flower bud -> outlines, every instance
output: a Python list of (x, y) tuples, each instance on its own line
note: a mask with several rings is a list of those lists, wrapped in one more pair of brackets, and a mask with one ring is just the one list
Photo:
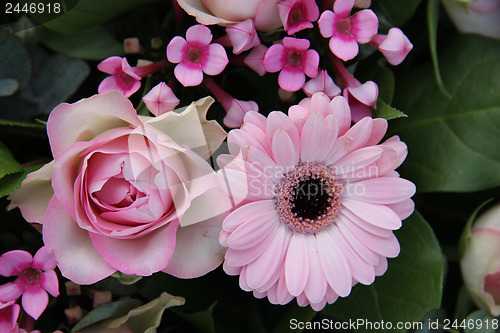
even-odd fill
[(478, 307), (489, 309), (494, 316), (500, 315), (500, 205), (496, 205), (480, 216), (476, 221), (468, 237), (465, 252), (461, 260), (461, 266), (464, 282), (472, 298)]

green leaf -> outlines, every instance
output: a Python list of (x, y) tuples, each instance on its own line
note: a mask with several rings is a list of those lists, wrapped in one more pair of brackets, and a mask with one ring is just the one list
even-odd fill
[(19, 87), (18, 81), (14, 79), (4, 78), (0, 78), (0, 97), (3, 97), (12, 95), (16, 92)]
[(0, 144), (0, 179), (7, 175), (22, 171), (23, 169), (21, 165), (17, 162), (8, 149), (1, 141)]
[(482, 209), (485, 206), (493, 200), (493, 198), (490, 199), (484, 202), (478, 207), (475, 210), (471, 215), (468, 220), (460, 238), (459, 243), (459, 253), (461, 259), (466, 251), (468, 239), (471, 233), (471, 230), (473, 222), (475, 221), (478, 214)]
[(482, 310), (471, 313), (465, 320), (465, 326), (464, 333), (494, 333), (499, 331), (499, 321), (498, 317), (494, 317), (490, 314), (488, 310)]
[(0, 53), (2, 56), (0, 63), (0, 79), (5, 78), (13, 79), (17, 81), (19, 88), (23, 89), (28, 83), (31, 73), (31, 64), (29, 54), (18, 38), (0, 29)]
[(443, 65), (442, 70), (443, 77), (453, 99), (444, 98), (432, 77), (432, 66), (429, 64), (407, 73), (397, 88), (393, 105), (404, 111), (409, 117), (405, 119), (394, 120), (391, 125), (390, 134), (398, 134), (408, 146), (408, 157), (398, 171), (405, 177), (416, 183), (418, 192), (446, 191), (469, 192), (500, 186), (500, 144), (494, 139), (500, 137), (500, 60), (500, 43), (491, 39), (470, 35), (462, 35), (451, 41), (442, 54)]
[(413, 16), (414, 13), (421, 2), (421, 0), (378, 0), (380, 4), (389, 15), (392, 20), (391, 25), (400, 26)]
[(373, 111), (373, 117), (378, 118), (383, 118), (387, 120), (389, 120), (403, 117), (407, 117), (408, 116), (399, 110), (391, 106), (386, 104), (383, 100), (379, 98), (377, 101), (377, 109)]
[(104, 1), (100, 0), (79, 0), (74, 7), (63, 15), (45, 23), (44, 27), (48, 28), (57, 32), (70, 34), (79, 32), (98, 25), (135, 8), (150, 3), (159, 1), (161, 0), (129, 0), (125, 1), (121, 0), (108, 0)]
[[(349, 296), (338, 300), (333, 305), (325, 307), (323, 313), (346, 321), (362, 319), (372, 323), (391, 322), (393, 329), (379, 330), (377, 332), (405, 332), (396, 328), (397, 322), (415, 322), (420, 320), (427, 312), (440, 306), (442, 290), (443, 268), (443, 259), (438, 242), (431, 228), (419, 213), (415, 212), (412, 216), (403, 222), (403, 227), (395, 233), (401, 245), (401, 252), (397, 258), (389, 260), (387, 272), (382, 277), (377, 277), (374, 283), (368, 286), (362, 285), (355, 286)], [(359, 326), (357, 332), (376, 332), (368, 326)]]
[(101, 60), (111, 56), (119, 56), (124, 54), (123, 45), (120, 43), (101, 26), (95, 26), (83, 31), (72, 34), (66, 34), (60, 33), (46, 29), (44, 31), (44, 37), (42, 41), (43, 44), (53, 51), (61, 53), (71, 57), (92, 60)]
[(174, 311), (176, 315), (177, 315), (190, 324), (195, 327), (201, 332), (206, 333), (216, 333), (215, 328), (215, 323), (213, 317), (213, 309), (216, 304), (216, 302), (206, 309), (202, 311), (194, 313), (183, 313), (179, 311)]
[(131, 310), (141, 305), (140, 301), (136, 299), (122, 299), (115, 302), (101, 305), (91, 311), (78, 322), (73, 328), (71, 332), (74, 333), (79, 331), (89, 326), (99, 322), (106, 319), (115, 318), (122, 316), (126, 314)]
[(439, 333), (444, 332), (441, 326), (446, 318), (446, 313), (444, 309), (434, 309), (425, 314), (425, 315), (420, 321), (422, 327), (415, 330), (413, 333)]
[(25, 168), (21, 171), (9, 174), (1, 178), (0, 179), (0, 198), (9, 194), (20, 187), (21, 184), (28, 174), (37, 170), (45, 164), (36, 164)]
[(440, 90), (447, 98), (452, 98), (446, 89), (441, 76), (438, 59), (437, 48), (437, 32), (439, 13), (439, 0), (428, 0), (427, 7), (428, 22), (429, 41), (430, 49), (434, 71), (435, 78), (438, 86)]
[(41, 124), (37, 124), (21, 122), (13, 121), (2, 119), (0, 119), (0, 131), (3, 133), (12, 133), (25, 135), (46, 138), (46, 126)]
[(115, 278), (122, 284), (127, 285), (131, 285), (137, 282), (142, 279), (142, 276), (138, 276), (133, 274), (127, 274), (117, 271), (111, 275)]

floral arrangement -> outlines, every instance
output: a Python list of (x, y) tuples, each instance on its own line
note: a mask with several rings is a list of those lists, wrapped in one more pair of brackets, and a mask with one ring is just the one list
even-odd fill
[(3, 210), (0, 214), (0, 332), (223, 332), (266, 331), (281, 332), (323, 329), (361, 332), (494, 331), (499, 328), (500, 302), (499, 192), (500, 54), (499, 0), (442, 0), (447, 13), (439, 16), (439, 0), (218, 0), (128, 1), (70, 0), (30, 2), (25, 0), (6, 3), (0, 29), (0, 193)]

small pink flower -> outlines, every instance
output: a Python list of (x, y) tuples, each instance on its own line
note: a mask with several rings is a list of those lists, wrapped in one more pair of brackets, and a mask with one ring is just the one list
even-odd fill
[(412, 50), (413, 46), (409, 40), (399, 28), (391, 28), (387, 35), (375, 35), (370, 43), (370, 45), (378, 48), (386, 58), (388, 62), (392, 65), (399, 65), (406, 57), (408, 53)]
[(233, 54), (240, 54), (241, 52), (249, 50), (256, 46), (260, 44), (259, 38), (255, 29), (254, 22), (251, 18), (233, 25), (226, 27), (226, 32), (228, 36), (233, 47)]
[(47, 291), (56, 298), (59, 294), (58, 279), (54, 270), (56, 266), (56, 262), (45, 246), (38, 250), (33, 259), (30, 253), (19, 250), (7, 252), (0, 257), (0, 275), (8, 277), (13, 276), (19, 277), (13, 282), (0, 286), (0, 302), (7, 302), (15, 300), (22, 295), (22, 305), (27, 314), (37, 320), (47, 306), (48, 302)]
[(303, 89), (307, 96), (311, 97), (310, 96), (317, 92), (321, 92), (325, 93), (328, 97), (332, 99), (336, 96), (340, 94), (341, 92), (340, 88), (335, 84), (333, 80), (328, 74), (326, 70), (322, 70), (319, 75), (305, 83)]
[(14, 332), (17, 327), (17, 321), (20, 311), (20, 306), (13, 300), (5, 303), (0, 302), (0, 332), (4, 332), (6, 333), (10, 332)]
[(319, 14), (319, 9), (314, 0), (286, 0), (278, 3), (278, 6), (280, 17), (286, 32), (290, 35), (292, 35), (299, 31), (313, 27), (312, 22), (318, 20)]
[(178, 63), (174, 70), (174, 74), (178, 81), (186, 87), (199, 85), (203, 79), (203, 73), (210, 75), (217, 75), (221, 73), (228, 63), (227, 55), (222, 45), (215, 43), (209, 44), (212, 40), (212, 35), (208, 27), (201, 25), (196, 25), (189, 28), (186, 33), (186, 39), (179, 36), (174, 37), (167, 46), (167, 58), (172, 63)]
[(244, 62), (246, 65), (252, 69), (261, 76), (265, 75), (267, 72), (264, 66), (264, 58), (268, 48), (262, 44), (260, 44), (252, 49), (249, 54), (245, 57)]
[(170, 87), (169, 87), (165, 82), (161, 82), (154, 87), (142, 98), (147, 107), (150, 112), (156, 116), (158, 116), (164, 113), (174, 110), (180, 101), (175, 95)]
[(282, 44), (275, 44), (270, 47), (266, 53), (264, 60), (264, 67), (269, 72), (276, 72), (281, 71), (278, 78), (278, 82), (281, 88), (287, 91), (296, 91), (302, 88), (305, 82), (305, 75), (312, 78), (317, 76), (318, 72), (319, 58), (319, 54), (314, 50), (309, 50), (310, 42), (306, 39), (298, 39), (289, 37), (285, 37)]
[(289, 116), (279, 111), (271, 112), (267, 118), (255, 112), (245, 114), (245, 125), (240, 129), (231, 131), (228, 137), (229, 155), (221, 155), (218, 160), (220, 168), (219, 179), (237, 206), (224, 220), (219, 240), (227, 249), (223, 268), (229, 275), (239, 275), (240, 288), (251, 292), (258, 298), (267, 297), (272, 304), (285, 304), (295, 298), (300, 306), (310, 306), (318, 312), (326, 305), (350, 294), (352, 287), (358, 283), (369, 285), (387, 270), (387, 258), (397, 257), (401, 248), (393, 232), (401, 227), (402, 221), (413, 213), (414, 205), (410, 197), (415, 193), (415, 186), (410, 181), (400, 178), (395, 169), (406, 159), (407, 147), (396, 135), (380, 144), (387, 130), (387, 120), (367, 117), (351, 127), (349, 106), (341, 95), (331, 100), (323, 93), (317, 93), (289, 109)]
[(98, 88), (98, 93), (101, 94), (111, 90), (117, 90), (123, 93), (128, 98), (140, 88), (141, 84), (141, 77), (135, 73), (129, 64), (126, 58), (114, 56), (106, 59), (99, 64), (97, 67), (100, 71), (113, 75), (104, 79), (100, 84)]
[(345, 61), (352, 59), (357, 55), (359, 50), (358, 43), (363, 44), (368, 43), (377, 32), (378, 28), (378, 19), (376, 15), (372, 10), (366, 9), (359, 11), (351, 17), (350, 14), (356, 0), (336, 0), (334, 4), (333, 11), (327, 10), (323, 12), (318, 22), (321, 34), (326, 38), (331, 38), (329, 44), (330, 50), (339, 58)]

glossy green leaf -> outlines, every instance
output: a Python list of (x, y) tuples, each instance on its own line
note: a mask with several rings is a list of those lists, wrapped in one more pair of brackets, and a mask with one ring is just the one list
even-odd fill
[(44, 23), (44, 27), (48, 28), (57, 32), (70, 34), (82, 31), (98, 25), (135, 8), (150, 3), (159, 1), (161, 0), (129, 0), (125, 1), (121, 0), (108, 0), (104, 1), (100, 0), (79, 0), (74, 7), (63, 15)]
[(407, 114), (409, 118), (394, 120), (389, 130), (391, 134), (398, 134), (408, 146), (409, 154), (406, 160), (398, 170), (405, 177), (416, 183), (418, 192), (447, 191), (469, 192), (500, 186), (500, 146), (496, 138), (500, 137), (500, 58), (500, 43), (489, 39), (471, 35), (461, 36), (451, 42), (442, 54), (442, 72), (444, 81), (453, 99), (447, 99), (442, 95), (434, 81), (430, 64), (415, 69), (406, 75), (397, 88), (393, 105)]
[(24, 168), (20, 171), (16, 172), (6, 175), (0, 179), (0, 198), (4, 196), (8, 195), (21, 186), (21, 184), (28, 174), (37, 170), (45, 164), (36, 164), (31, 166)]
[(382, 277), (377, 277), (374, 283), (368, 286), (362, 285), (355, 286), (349, 296), (325, 308), (323, 313), (346, 321), (362, 319), (367, 323), (379, 323), (383, 320), (386, 324), (385, 328), (392, 324), (392, 329), (375, 330), (373, 326), (361, 325), (357, 327), (357, 332), (403, 332), (407, 330), (396, 328), (398, 322), (417, 322), (429, 311), (440, 306), (442, 290), (443, 268), (443, 259), (438, 242), (431, 228), (419, 213), (415, 212), (412, 216), (403, 222), (403, 227), (395, 233), (401, 245), (400, 255), (394, 259), (389, 259), (387, 272)]
[(7, 175), (22, 171), (23, 169), (21, 165), (17, 162), (8, 149), (1, 141), (0, 144), (0, 179)]
[(373, 111), (373, 117), (379, 118), (383, 118), (387, 120), (389, 120), (403, 117), (407, 117), (408, 116), (399, 110), (385, 103), (380, 97), (377, 101), (377, 109)]
[(105, 29), (100, 26), (96, 26), (74, 34), (65, 34), (45, 29), (44, 32), (43, 44), (52, 50), (66, 55), (71, 57), (92, 60), (101, 60), (111, 56), (119, 56), (124, 54), (123, 45), (111, 36)]
[(392, 25), (399, 26), (403, 24), (412, 17), (417, 8), (421, 2), (421, 0), (379, 0), (380, 5), (382, 6), (389, 15), (392, 20)]
[(131, 310), (139, 306), (142, 303), (138, 300), (129, 298), (106, 304), (101, 305), (91, 311), (76, 324), (73, 328), (71, 332), (77, 332), (89, 326), (109, 318), (114, 318), (122, 316), (126, 314)]
[(1, 30), (0, 31), (0, 53), (1, 57), (0, 66), (0, 79), (4, 79), (7, 78), (16, 80), (20, 89), (24, 88), (28, 83), (31, 73), (31, 64), (29, 54), (19, 39), (13, 35)]

